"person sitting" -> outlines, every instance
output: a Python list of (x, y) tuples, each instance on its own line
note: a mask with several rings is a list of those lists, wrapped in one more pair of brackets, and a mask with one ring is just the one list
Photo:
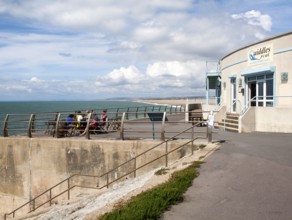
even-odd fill
[(77, 122), (76, 126), (78, 129), (83, 127), (82, 120), (83, 122), (83, 114), (82, 116), (81, 111), (78, 111), (76, 117)]
[(74, 114), (69, 114), (67, 118), (65, 120), (66, 124), (65, 122), (65, 126), (68, 128), (70, 128), (74, 127)]
[(64, 136), (71, 136), (74, 130), (74, 114), (69, 114), (65, 119), (64, 121), (63, 119), (61, 126), (63, 127), (60, 129), (60, 133), (57, 135)]
[(97, 130), (99, 130), (99, 119), (97, 114), (95, 113), (93, 113), (92, 117), (93, 115), (93, 117), (90, 122), (90, 129)]
[(108, 119), (108, 115), (106, 114), (107, 112), (107, 110), (103, 110), (102, 114), (101, 115), (101, 119), (99, 123), (99, 126), (105, 126), (106, 123)]

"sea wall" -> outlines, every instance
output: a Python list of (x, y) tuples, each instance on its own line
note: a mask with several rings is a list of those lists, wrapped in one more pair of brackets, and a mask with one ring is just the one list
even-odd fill
[[(0, 210), (0, 214), (7, 213), (13, 210), (54, 185), (74, 174), (100, 175), (134, 157), (160, 142), (153, 140), (143, 141), (139, 140), (131, 141), (107, 140), (66, 139), (30, 138), (8, 138), (0, 138)], [(127, 164), (117, 172), (124, 173), (128, 172), (134, 166), (138, 167), (156, 157), (165, 153), (165, 144), (157, 149), (139, 157), (135, 163)], [(138, 171), (137, 176), (152, 169), (165, 166), (165, 156), (161, 159)], [(179, 158), (190, 152), (190, 145), (184, 149), (175, 151), (169, 158), (169, 163)], [(173, 149), (180, 145), (180, 141), (173, 141), (168, 144), (168, 150)], [(109, 178), (113, 179), (120, 175), (114, 171)]]

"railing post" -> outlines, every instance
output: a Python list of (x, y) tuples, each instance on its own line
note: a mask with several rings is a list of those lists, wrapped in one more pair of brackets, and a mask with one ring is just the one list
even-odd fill
[(144, 118), (146, 118), (147, 107), (146, 105), (144, 112)]
[(120, 134), (120, 139), (123, 140), (124, 140), (124, 121), (126, 113), (124, 112), (123, 112), (121, 121)]
[(34, 118), (35, 115), (33, 114), (31, 114), (28, 126), (28, 129), (27, 134), (30, 139), (32, 136), (32, 125)]
[(208, 139), (208, 125), (207, 123), (206, 130), (206, 139)]
[(211, 126), (207, 126), (208, 128), (207, 127), (208, 131), (208, 143), (212, 142), (212, 127)]
[(138, 113), (139, 107), (137, 107), (136, 112), (136, 119), (138, 119)]
[(128, 121), (129, 117), (129, 107), (127, 109), (126, 118)]
[(60, 117), (61, 113), (57, 113), (57, 118), (56, 122), (55, 127), (56, 138), (59, 138), (59, 127)]
[(90, 112), (87, 119), (87, 124), (85, 130), (85, 135), (86, 139), (88, 139), (89, 141), (90, 137), (90, 124), (92, 112)]
[(194, 126), (192, 126), (192, 145), (191, 146), (192, 150), (191, 148), (192, 152), (192, 156), (194, 152)]
[(68, 185), (68, 200), (70, 200), (70, 178), (68, 178), (68, 183), (67, 181)]
[(117, 120), (119, 116), (119, 108), (117, 108), (116, 117)]
[(52, 189), (50, 189), (49, 193), (50, 191), (50, 207), (52, 204)]
[(165, 113), (164, 111), (162, 120), (161, 133), (161, 140), (164, 141), (165, 139), (165, 126), (166, 112)]
[(137, 157), (135, 157), (134, 160), (134, 178), (136, 178), (136, 173), (137, 163), (136, 159), (137, 161)]
[(8, 124), (9, 114), (7, 114), (5, 120), (4, 119), (3, 132), (3, 137), (8, 137), (8, 133), (7, 128)]
[(168, 141), (164, 142), (166, 143), (165, 154), (165, 166), (168, 167)]
[(109, 173), (106, 174), (106, 178), (107, 184), (106, 183), (107, 187), (108, 189), (109, 187)]
[[(33, 199), (32, 201), (31, 199), (30, 207), (30, 211), (35, 211), (35, 199)], [(32, 203), (32, 204), (31, 205), (31, 203)]]

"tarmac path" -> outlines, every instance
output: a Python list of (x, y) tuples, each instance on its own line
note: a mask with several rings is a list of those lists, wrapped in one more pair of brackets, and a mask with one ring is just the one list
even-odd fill
[(174, 206), (162, 216), (163, 220), (228, 220), (292, 220), (292, 134), (263, 133), (250, 133), (240, 134), (236, 133), (219, 131), (219, 133), (213, 135), (213, 139), (225, 141), (218, 150), (206, 158), (205, 162), (200, 169), (200, 176), (194, 180), (193, 185), (186, 193), (184, 202)]

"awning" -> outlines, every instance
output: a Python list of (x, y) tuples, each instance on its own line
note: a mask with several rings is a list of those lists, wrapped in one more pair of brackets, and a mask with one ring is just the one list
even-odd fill
[(267, 74), (274, 73), (275, 71), (275, 66), (264, 66), (266, 67), (262, 67), (250, 69), (242, 71), (240, 73), (241, 76), (248, 76), (252, 75)]
[(232, 76), (231, 74), (228, 78), (232, 79), (236, 78), (236, 75), (234, 73)]

